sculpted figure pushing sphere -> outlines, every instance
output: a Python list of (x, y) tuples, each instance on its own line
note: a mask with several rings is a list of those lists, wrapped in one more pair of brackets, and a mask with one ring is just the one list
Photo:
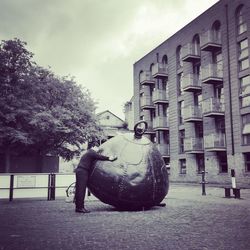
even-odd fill
[(99, 148), (94, 144), (96, 143), (89, 143), (88, 148), (88, 149), (83, 155), (81, 158), (79, 163), (75, 171), (76, 178), (75, 191), (75, 212), (80, 213), (89, 213), (89, 211), (85, 208), (84, 204), (86, 189), (88, 183), (89, 175), (93, 165), (96, 160), (105, 161), (113, 161), (118, 159), (112, 156), (109, 157), (101, 154)]

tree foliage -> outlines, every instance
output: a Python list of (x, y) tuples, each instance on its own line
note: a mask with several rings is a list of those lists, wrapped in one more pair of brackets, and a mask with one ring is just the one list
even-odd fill
[(87, 90), (76, 84), (74, 78), (70, 77), (60, 77), (56, 75), (49, 69), (42, 68), (32, 61), (34, 55), (26, 49), (26, 43), (17, 39), (4, 41), (0, 45), (0, 151), (3, 152), (9, 151), (21, 154), (49, 154), (58, 155), (68, 160), (81, 151), (81, 145), (91, 138), (98, 139), (102, 135), (100, 127), (98, 127), (95, 114), (95, 104)]

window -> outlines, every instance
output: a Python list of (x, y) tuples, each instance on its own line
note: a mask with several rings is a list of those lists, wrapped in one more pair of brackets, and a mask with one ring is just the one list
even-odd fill
[(213, 61), (214, 66), (215, 64), (215, 76), (219, 77), (223, 77), (223, 64), (222, 53), (220, 52), (215, 52), (217, 53), (213, 53), (212, 59)]
[(162, 131), (163, 135), (164, 144), (170, 145), (169, 144), (169, 132), (167, 131)]
[(241, 100), (241, 105), (242, 109), (244, 107), (250, 106), (250, 95), (248, 96), (242, 97)]
[(167, 68), (168, 60), (167, 56), (165, 54), (162, 59), (162, 64), (164, 68)]
[(221, 26), (219, 21), (218, 21), (214, 22), (214, 23), (212, 27), (213, 34), (213, 38), (215, 42), (221, 43), (221, 33), (220, 26)]
[(155, 114), (155, 110), (148, 111), (150, 112), (150, 119), (152, 122), (155, 117), (157, 115)]
[(204, 155), (200, 154), (197, 154), (196, 158), (197, 166), (197, 173), (201, 174), (201, 172), (205, 170), (205, 168)]
[(195, 79), (196, 80), (200, 79), (200, 67), (201, 67), (200, 63), (194, 63), (193, 66), (193, 72)]
[(219, 161), (220, 173), (226, 173), (228, 172), (227, 157), (226, 152), (219, 152), (217, 156)]
[(224, 90), (223, 85), (216, 85), (214, 89), (214, 95), (216, 99), (218, 99), (220, 104), (224, 104)]
[(181, 68), (182, 66), (183, 68), (182, 53), (182, 47), (180, 46), (179, 45), (176, 52), (177, 62), (177, 69)]
[(203, 123), (201, 122), (199, 123), (195, 123), (195, 134), (197, 138), (203, 138)]
[(184, 144), (185, 134), (185, 130), (180, 130), (179, 133), (179, 153), (182, 153), (180, 154), (184, 153)]
[(184, 101), (180, 101), (179, 104), (179, 108), (178, 106), (179, 110), (179, 124), (182, 125), (184, 121), (183, 117), (184, 111)]
[(240, 78), (240, 93), (242, 96), (245, 95), (250, 95), (250, 77), (248, 74), (247, 76)]
[(163, 113), (163, 117), (167, 117), (167, 114), (168, 110), (167, 112), (168, 107), (167, 106), (163, 104), (162, 107), (163, 111), (162, 115)]
[(224, 117), (219, 117), (221, 118), (217, 118), (215, 121), (216, 125), (216, 132), (219, 134), (225, 134), (225, 121)]
[(143, 87), (140, 83), (142, 82), (143, 72), (144, 71), (140, 71), (139, 76), (139, 82), (140, 86), (139, 84), (140, 91)]
[(200, 106), (201, 108), (202, 104), (202, 94), (200, 93), (194, 93), (194, 105), (196, 106)]
[(245, 168), (246, 172), (249, 172), (250, 170), (250, 153), (245, 153), (244, 156), (245, 164)]
[(178, 89), (178, 95), (182, 95), (183, 93), (183, 73), (181, 73), (177, 75), (177, 80), (178, 82), (177, 81)]
[(242, 137), (243, 145), (250, 145), (250, 114), (247, 114), (242, 116)]
[(193, 39), (193, 51), (194, 55), (200, 55), (200, 40), (199, 35), (195, 35)]
[(181, 159), (179, 160), (180, 168), (180, 174), (186, 174), (186, 160), (185, 159)]
[(239, 69), (241, 70), (245, 70), (243, 69), (249, 68), (249, 56), (248, 47), (249, 49), (248, 44), (248, 39), (245, 39), (240, 42), (239, 43)]
[(237, 31), (238, 35), (239, 35), (245, 32), (246, 30), (247, 32), (247, 25), (244, 18), (243, 13), (243, 5), (242, 5), (237, 9), (236, 14), (236, 21)]

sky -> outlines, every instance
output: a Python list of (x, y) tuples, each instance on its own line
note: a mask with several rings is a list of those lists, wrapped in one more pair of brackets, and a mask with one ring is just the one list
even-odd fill
[(0, 40), (18, 38), (26, 42), (28, 50), (34, 53), (34, 61), (45, 68), (50, 67), (53, 72), (60, 76), (73, 75), (77, 83), (82, 85), (90, 91), (92, 99), (97, 103), (97, 112), (109, 110), (124, 120), (123, 105), (133, 97), (133, 64), (199, 15), (219, 0), (41, 0), (0, 0)]

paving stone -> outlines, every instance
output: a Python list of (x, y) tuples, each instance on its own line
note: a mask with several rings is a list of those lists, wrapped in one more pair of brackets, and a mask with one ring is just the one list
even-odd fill
[(93, 197), (86, 200), (86, 207), (92, 212), (88, 214), (75, 214), (73, 203), (67, 203), (63, 197), (52, 201), (29, 199), (17, 199), (11, 202), (0, 200), (0, 250), (31, 250), (52, 249), (56, 250), (95, 249), (107, 249), (111, 250), (134, 249), (142, 250), (153, 249), (188, 249), (192, 250), (209, 249), (214, 250), (227, 249), (248, 250), (250, 245), (249, 231), (250, 227), (250, 190), (246, 189), (241, 192), (242, 199), (224, 198), (224, 189), (210, 186), (206, 188), (207, 196), (201, 196), (201, 186), (185, 185), (171, 185), (168, 196), (164, 200), (166, 207), (155, 207), (149, 210), (132, 212), (124, 211), (119, 211), (112, 207), (99, 201)]

